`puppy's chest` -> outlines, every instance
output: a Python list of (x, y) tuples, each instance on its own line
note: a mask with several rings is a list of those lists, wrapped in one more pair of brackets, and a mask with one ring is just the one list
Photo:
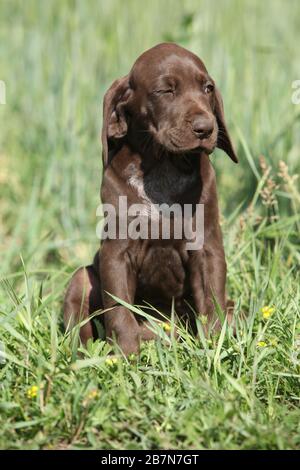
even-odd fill
[(152, 294), (166, 300), (182, 297), (186, 289), (187, 274), (186, 261), (182, 253), (172, 245), (162, 245), (153, 243), (148, 249), (139, 270), (138, 281), (138, 289), (143, 292), (144, 298), (150, 299)]
[(127, 182), (138, 196), (141, 202), (145, 207), (145, 212), (149, 213), (150, 206), (166, 204), (170, 206), (177, 203), (181, 204), (183, 202), (185, 195), (189, 190), (193, 186), (197, 183), (198, 174), (194, 171), (187, 174), (183, 173), (168, 162), (163, 162), (149, 172), (145, 174), (141, 171), (137, 171), (130, 175)]

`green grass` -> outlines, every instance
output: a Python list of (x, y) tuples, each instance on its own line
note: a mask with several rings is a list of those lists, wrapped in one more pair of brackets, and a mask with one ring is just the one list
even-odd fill
[[(0, 105), (0, 248), (1, 252), (0, 327), (0, 386), (0, 448), (138, 448), (273, 449), (300, 448), (300, 298), (299, 181), (291, 180), (300, 170), (300, 107), (291, 104), (292, 82), (300, 77), (298, 46), (300, 26), (299, 1), (178, 0), (126, 1), (18, 1), (0, 0), (0, 79), (6, 82), (6, 105)], [(135, 58), (145, 49), (163, 40), (174, 40), (200, 54), (222, 91), (228, 123), (239, 154), (240, 166), (235, 166), (220, 150), (212, 157), (217, 173), (228, 273), (228, 292), (236, 302), (237, 337), (224, 325), (221, 335), (208, 339), (190, 337), (183, 329), (181, 342), (165, 341), (144, 345), (139, 359), (107, 363), (108, 346), (102, 340), (88, 345), (80, 357), (76, 356), (76, 335), (64, 335), (61, 328), (61, 304), (66, 284), (72, 272), (80, 265), (89, 263), (98, 245), (95, 233), (101, 174), (100, 142), (101, 98), (111, 82), (128, 71)], [(261, 308), (266, 305), (275, 306), (275, 313), (267, 320), (262, 319)], [(290, 176), (278, 176), (280, 159), (287, 163)], [(267, 166), (271, 167), (269, 176), (260, 166), (259, 155), (264, 155)], [(38, 387), (37, 396), (30, 398), (27, 393), (33, 385)], [(247, 319), (242, 321), (241, 311), (247, 313)], [(267, 181), (270, 176), (278, 187)]]

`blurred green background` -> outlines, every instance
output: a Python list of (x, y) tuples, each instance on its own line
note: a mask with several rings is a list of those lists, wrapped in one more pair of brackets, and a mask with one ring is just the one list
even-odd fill
[[(69, 0), (63, 1), (19, 0), (0, 0), (0, 79), (6, 82), (7, 105), (0, 105), (0, 249), (3, 254), (0, 268), (3, 273), (13, 272), (20, 262), (20, 251), (28, 267), (39, 266), (57, 259), (74, 266), (89, 261), (98, 244), (95, 235), (96, 215), (101, 177), (101, 153), (100, 134), (103, 94), (114, 79), (128, 72), (136, 57), (146, 49), (162, 41), (174, 41), (190, 49), (201, 57), (222, 91), (228, 124), (240, 157), (240, 166), (235, 166), (220, 150), (212, 157), (218, 174), (218, 185), (223, 213), (227, 215), (251, 199), (259, 176), (258, 158), (262, 153), (275, 170), (279, 159), (286, 161), (292, 174), (300, 169), (300, 106), (291, 104), (292, 82), (300, 77), (299, 47), (300, 5), (297, 0), (282, 1), (276, 0), (155, 0), (142, 2), (137, 0)], [(282, 196), (280, 203), (284, 211), (290, 211), (286, 199)]]

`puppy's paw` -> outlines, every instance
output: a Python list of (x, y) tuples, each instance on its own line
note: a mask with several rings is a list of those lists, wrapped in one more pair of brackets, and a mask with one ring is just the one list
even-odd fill
[(131, 354), (138, 355), (140, 351), (140, 335), (138, 334), (126, 334), (119, 336), (117, 342), (118, 346), (122, 352), (126, 357), (130, 356)]

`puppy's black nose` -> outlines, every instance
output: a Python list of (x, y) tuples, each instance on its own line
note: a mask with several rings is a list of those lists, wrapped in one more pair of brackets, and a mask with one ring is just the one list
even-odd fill
[(200, 139), (204, 139), (209, 137), (212, 133), (214, 128), (214, 124), (213, 119), (203, 116), (198, 116), (192, 123), (192, 129), (195, 135)]

